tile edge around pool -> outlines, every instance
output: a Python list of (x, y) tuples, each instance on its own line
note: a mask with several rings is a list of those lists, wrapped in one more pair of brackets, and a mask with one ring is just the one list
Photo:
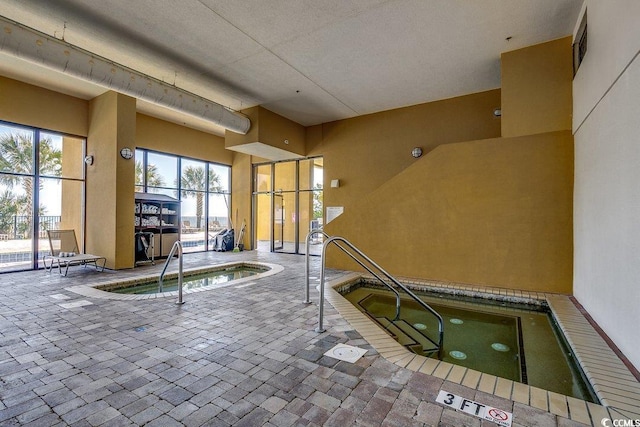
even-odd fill
[[(600, 401), (600, 405), (545, 390), (416, 354), (410, 351), (396, 341), (339, 293), (339, 289), (370, 277), (357, 273), (352, 273), (327, 283), (326, 299), (340, 314), (382, 357), (403, 368), (433, 376), (474, 389), (550, 412), (555, 415), (591, 425), (599, 425), (603, 418), (616, 419), (622, 416), (632, 419), (640, 419), (640, 384), (633, 375), (573, 303), (567, 295), (543, 293), (465, 285), (435, 283), (400, 279), (404, 283), (417, 287), (421, 285), (440, 290), (471, 292), (478, 294), (492, 294), (515, 299), (534, 299), (546, 302)], [(615, 388), (621, 380), (625, 383), (625, 389)], [(607, 373), (615, 369), (615, 378)]]
[[(78, 285), (65, 288), (65, 290), (88, 297), (93, 297), (102, 299), (119, 300), (144, 300), (160, 298), (177, 297), (179, 291), (174, 291), (150, 294), (122, 294), (103, 290), (99, 288), (117, 284), (123, 284), (130, 285), (143, 283), (159, 279), (157, 275), (142, 274), (130, 278), (103, 282), (96, 284), (90, 284)], [(223, 285), (211, 286), (183, 290), (184, 295), (237, 285), (274, 275), (283, 271), (284, 267), (278, 264), (254, 261), (236, 261), (232, 262), (211, 265), (204, 267), (191, 268), (183, 271), (183, 276), (195, 275), (239, 266), (261, 268), (259, 269), (269, 268), (267, 270), (252, 276), (237, 279), (227, 282)], [(166, 279), (170, 280), (177, 277), (177, 272), (172, 272), (166, 275)]]

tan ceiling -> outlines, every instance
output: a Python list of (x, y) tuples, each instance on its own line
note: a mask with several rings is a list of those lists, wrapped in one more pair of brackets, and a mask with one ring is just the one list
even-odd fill
[[(500, 87), (500, 53), (572, 34), (583, 0), (226, 0), (0, 0), (0, 15), (236, 110), (260, 105), (305, 126), (492, 89)], [(0, 53), (0, 74), (87, 99), (104, 92), (102, 88)], [(204, 121), (143, 102), (138, 102), (139, 111), (221, 135), (224, 129)]]

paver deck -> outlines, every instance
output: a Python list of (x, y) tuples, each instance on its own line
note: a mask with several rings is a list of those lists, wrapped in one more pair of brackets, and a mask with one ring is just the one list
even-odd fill
[[(587, 405), (587, 411), (573, 400), (564, 408), (551, 401), (552, 413), (535, 407), (520, 397), (514, 384), (511, 400), (500, 396), (500, 380), (491, 393), (467, 386), (458, 369), (442, 374), (407, 361), (408, 369), (384, 357), (329, 304), (325, 304), (325, 333), (314, 332), (317, 320), (317, 291), (311, 290), (313, 304), (303, 305), (304, 257), (250, 251), (238, 253), (185, 254), (185, 269), (241, 260), (275, 263), (285, 267), (281, 273), (240, 284), (185, 295), (185, 305), (175, 305), (172, 298), (132, 299), (104, 299), (71, 291), (74, 287), (159, 273), (162, 265), (144, 265), (131, 270), (99, 273), (92, 269), (74, 268), (66, 278), (40, 271), (3, 274), (0, 279), (0, 425), (67, 426), (119, 426), (136, 425), (159, 426), (349, 426), (482, 426), (496, 425), (434, 402), (441, 389), (514, 413), (514, 426), (576, 426), (584, 424), (570, 418), (574, 407), (580, 407), (583, 422), (597, 426), (608, 413), (597, 405)], [(366, 355), (352, 365), (323, 355), (338, 342), (369, 349)], [(333, 271), (328, 274), (334, 279), (346, 273)], [(318, 267), (317, 257), (311, 264)]]

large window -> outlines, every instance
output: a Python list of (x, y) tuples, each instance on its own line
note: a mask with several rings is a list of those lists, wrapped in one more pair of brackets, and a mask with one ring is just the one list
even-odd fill
[(52, 229), (74, 229), (81, 246), (83, 241), (84, 199), (84, 164), (85, 140), (81, 138), (8, 123), (0, 122), (0, 272), (33, 269), (41, 266), (42, 257), (50, 252), (46, 231)]
[(230, 218), (230, 201), (231, 193), (230, 180), (231, 170), (229, 166), (137, 148), (135, 157), (136, 161), (136, 191), (164, 194), (181, 200), (181, 239), (185, 252), (196, 252), (214, 249), (215, 237), (220, 231), (233, 227)]

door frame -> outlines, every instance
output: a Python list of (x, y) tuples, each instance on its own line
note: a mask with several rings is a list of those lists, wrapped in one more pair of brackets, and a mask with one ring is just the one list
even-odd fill
[[(284, 234), (285, 220), (284, 197), (282, 192), (273, 192), (271, 198), (273, 209), (272, 208), (271, 227), (271, 252), (275, 252), (283, 250), (284, 246)], [(278, 210), (280, 214), (278, 218)]]
[[(254, 247), (258, 248), (259, 236), (258, 230), (259, 224), (258, 218), (259, 202), (259, 196), (268, 196), (269, 198), (269, 248), (270, 252), (275, 252), (297, 254), (304, 254), (300, 252), (300, 224), (295, 221), (294, 228), (293, 251), (284, 251), (284, 227), (286, 223), (286, 215), (288, 214), (300, 220), (300, 193), (305, 192), (309, 192), (313, 194), (314, 191), (323, 190), (320, 188), (314, 188), (301, 190), (299, 178), (300, 170), (300, 162), (323, 157), (321, 156), (315, 156), (313, 157), (285, 161), (254, 164), (252, 168), (252, 232)], [(295, 190), (289, 190), (275, 189), (276, 173), (276, 163), (295, 162)], [(269, 166), (269, 190), (257, 191), (257, 173), (258, 167)], [(293, 209), (287, 205), (286, 212), (284, 208), (285, 193), (289, 193), (293, 194)], [(276, 215), (278, 204), (276, 199), (280, 199), (280, 219)], [(312, 211), (308, 215), (313, 216)], [(259, 241), (265, 242), (265, 238)], [(280, 224), (275, 223), (279, 220)]]

